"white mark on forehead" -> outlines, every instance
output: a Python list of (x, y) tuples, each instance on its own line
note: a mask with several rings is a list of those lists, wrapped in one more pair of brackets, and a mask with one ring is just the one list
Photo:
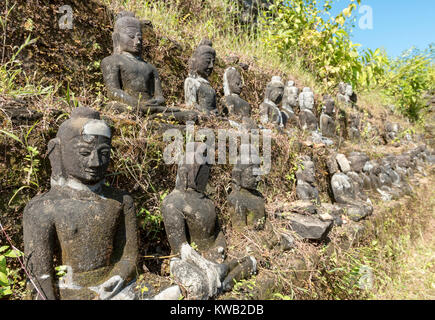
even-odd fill
[(128, 29), (140, 30), (140, 23), (138, 22), (129, 22), (127, 23), (122, 26), (122, 29), (126, 30), (127, 29)]
[(111, 137), (111, 132), (109, 127), (103, 120), (99, 120), (93, 119), (86, 123), (83, 127), (82, 134), (85, 135), (98, 135), (106, 137), (110, 139)]

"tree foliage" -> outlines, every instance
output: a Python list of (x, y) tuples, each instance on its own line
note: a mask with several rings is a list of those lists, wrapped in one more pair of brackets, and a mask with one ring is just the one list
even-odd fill
[(427, 105), (424, 95), (428, 92), (433, 92), (435, 89), (435, 48), (432, 43), (427, 50), (422, 51), (414, 48), (405, 51), (399, 58), (388, 60), (386, 67), (386, 71), (380, 82), (385, 92), (395, 100), (398, 111), (407, 116), (413, 120), (419, 120), (422, 114)]
[(321, 2), (317, 0), (274, 0), (268, 11), (264, 13), (261, 27), (259, 31), (259, 37), (274, 54), (278, 54), (283, 61), (290, 64), (296, 61), (302, 62), (303, 67), (316, 76), (317, 80), (323, 84), (326, 90), (336, 87), (339, 82), (344, 81), (352, 84), (356, 89), (365, 90), (380, 89), (397, 104), (400, 112), (413, 120), (417, 120), (425, 104), (423, 96), (427, 91), (433, 90), (434, 76), (434, 51), (432, 46), (424, 52), (411, 49), (400, 57), (396, 59), (389, 58), (386, 52), (380, 49), (373, 50), (369, 49), (359, 50), (360, 44), (352, 43), (350, 33), (355, 21), (352, 14), (362, 0), (349, 0), (349, 5), (334, 17), (331, 13), (336, 0), (328, 0)]

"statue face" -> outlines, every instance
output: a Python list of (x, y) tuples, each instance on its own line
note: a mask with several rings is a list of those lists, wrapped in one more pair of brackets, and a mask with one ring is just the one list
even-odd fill
[(232, 94), (233, 93), (239, 95), (241, 94), (242, 88), (243, 86), (241, 76), (237, 73), (235, 73), (231, 75), (228, 80), (229, 88)]
[(309, 175), (314, 177), (315, 175), (315, 169), (314, 162), (310, 161), (306, 161), (303, 163), (305, 167), (305, 170)]
[(325, 113), (329, 115), (333, 115), (335, 111), (335, 104), (333, 100), (329, 99), (325, 102), (324, 108), (323, 108)]
[(340, 84), (339, 82), (339, 93), (343, 95), (347, 94), (346, 93), (346, 87), (345, 83), (341, 82)]
[(345, 94), (348, 96), (352, 96), (353, 94), (353, 89), (351, 85), (346, 85), (345, 90)]
[(298, 96), (299, 92), (298, 88), (294, 87), (290, 87), (292, 88), (289, 88), (289, 96), (293, 98), (294, 99), (296, 99)]
[(108, 167), (110, 160), (111, 142), (109, 138), (98, 135), (81, 135), (70, 140), (66, 146), (64, 145), (62, 149), (62, 156), (65, 176), (77, 179), (84, 184), (95, 184), (102, 180)]
[(279, 104), (281, 101), (283, 96), (284, 90), (284, 88), (278, 87), (273, 87), (270, 92), (270, 96), (269, 99), (276, 104)]
[(128, 52), (135, 55), (140, 55), (142, 48), (142, 35), (139, 23), (128, 22), (120, 29), (119, 34), (119, 44), (121, 52)]
[(259, 178), (258, 171), (259, 173), (259, 165), (256, 165), (252, 164), (248, 166), (241, 172), (240, 182), (240, 186), (246, 189), (250, 189), (252, 190), (256, 189), (258, 184)]
[(312, 93), (308, 92), (307, 93), (303, 93), (303, 105), (307, 108), (311, 109), (314, 104), (314, 95)]
[(215, 58), (213, 54), (208, 52), (206, 52), (201, 54), (198, 60), (197, 65), (197, 74), (206, 79), (210, 76), (213, 70), (214, 66)]
[(300, 167), (296, 174), (297, 178), (298, 179), (303, 180), (309, 183), (315, 183), (316, 179), (315, 178), (315, 170), (314, 163), (311, 161), (303, 161), (302, 164), (303, 169), (301, 168)]

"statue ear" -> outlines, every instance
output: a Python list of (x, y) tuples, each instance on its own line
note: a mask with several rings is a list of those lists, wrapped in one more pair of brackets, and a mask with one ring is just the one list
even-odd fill
[(51, 176), (55, 179), (57, 179), (63, 175), (62, 160), (61, 155), (60, 144), (60, 140), (59, 138), (55, 138), (51, 140), (50, 140), (48, 144), (47, 154), (49, 158), (52, 170), (52, 174)]
[(114, 54), (119, 53), (120, 53), (119, 50), (120, 52), (119, 48), (119, 44), (120, 36), (118, 32), (114, 32), (112, 35), (113, 47), (113, 52)]
[(189, 60), (188, 62), (189, 72), (192, 75), (196, 75), (196, 59), (197, 61), (196, 57), (192, 56)]

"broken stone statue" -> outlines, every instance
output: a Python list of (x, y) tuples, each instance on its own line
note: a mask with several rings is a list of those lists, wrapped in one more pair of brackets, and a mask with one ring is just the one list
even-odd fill
[[(247, 257), (234, 261), (226, 262), (226, 241), (223, 233), (217, 224), (215, 207), (211, 199), (206, 196), (205, 191), (209, 178), (210, 166), (206, 161), (206, 145), (201, 143), (193, 143), (193, 150), (187, 150), (185, 161), (178, 169), (175, 189), (165, 198), (162, 204), (162, 213), (166, 232), (173, 254), (179, 254), (179, 257), (171, 259), (170, 266), (171, 273), (180, 284), (187, 290), (189, 299), (207, 299), (214, 296), (223, 291), (231, 290), (234, 284), (234, 280), (238, 281), (256, 272), (256, 260), (252, 257)], [(192, 247), (193, 242), (197, 248), (198, 252)]]
[(224, 94), (223, 103), (229, 114), (232, 114), (240, 116), (251, 117), (251, 107), (249, 103), (241, 98), (240, 95), (243, 87), (243, 83), (242, 78), (238, 70), (234, 67), (226, 68), (223, 79)]
[(393, 141), (398, 138), (400, 130), (401, 130), (400, 126), (398, 123), (394, 123), (388, 122), (385, 124), (385, 128), (383, 136), (386, 143)]
[(195, 109), (206, 114), (216, 115), (218, 112), (216, 101), (216, 93), (209, 83), (208, 78), (213, 71), (216, 55), (216, 51), (212, 46), (212, 42), (207, 39), (203, 39), (199, 44), (189, 61), (189, 76), (185, 79), (184, 88), (186, 105), (195, 107)]
[(133, 13), (124, 11), (119, 14), (115, 22), (114, 29), (112, 36), (113, 44), (113, 54), (103, 59), (101, 63), (101, 68), (105, 84), (109, 98), (113, 100), (108, 105), (121, 112), (133, 111), (143, 115), (161, 113), (181, 121), (196, 120), (196, 114), (191, 111), (181, 111), (177, 109), (165, 107), (165, 100), (163, 96), (160, 78), (157, 69), (151, 64), (142, 59), (142, 35), (141, 22), (135, 17)]
[(322, 109), (322, 113), (320, 117), (320, 129), (322, 136), (329, 137), (334, 137), (336, 132), (336, 127), (334, 119), (335, 117), (335, 102), (330, 96), (326, 95), (323, 98), (324, 104)]
[(336, 212), (337, 210), (333, 205), (325, 206), (321, 206), (311, 201), (303, 200), (299, 200), (294, 202), (286, 204), (282, 204), (275, 213), (275, 216), (289, 221), (288, 228), (296, 233), (300, 237), (304, 239), (315, 240), (317, 241), (325, 239), (332, 228), (335, 221), (341, 220), (341, 212)]
[(364, 199), (368, 199), (362, 191), (362, 179), (354, 172), (350, 171), (351, 167), (349, 162), (343, 154), (337, 154), (337, 161), (342, 172), (334, 173), (331, 179), (331, 186), (334, 196), (335, 202), (341, 206), (348, 217), (354, 221), (359, 221), (373, 213), (373, 208), (369, 202), (364, 202)]
[(282, 112), (281, 112), (283, 124), (284, 126), (289, 125), (297, 127), (299, 126), (299, 121), (297, 117), (294, 112), (294, 108), (298, 108), (298, 101), (299, 89), (295, 85), (294, 81), (288, 81), (286, 87), (285, 85), (284, 92), (282, 102)]
[(359, 140), (361, 136), (360, 130), (361, 126), (361, 117), (359, 113), (351, 113), (348, 118), (347, 121), (347, 131), (348, 139), (353, 140)]
[(271, 80), (267, 85), (265, 91), (265, 98), (260, 107), (260, 120), (262, 124), (271, 123), (279, 126), (283, 125), (281, 112), (278, 106), (281, 102), (283, 97), (284, 89), (284, 85), (280, 76), (273, 76)]
[(300, 124), (303, 130), (316, 131), (318, 127), (317, 123), (317, 119), (313, 112), (314, 108), (314, 94), (310, 88), (305, 87), (299, 95), (299, 105), (300, 109), (299, 118)]
[(228, 197), (228, 201), (230, 205), (230, 214), (233, 228), (237, 229), (241, 229), (246, 226), (255, 227), (253, 228), (259, 229), (263, 227), (266, 220), (264, 199), (261, 193), (256, 190), (260, 176), (260, 159), (252, 147), (248, 145), (242, 145), (241, 148), (242, 151), (240, 156), (232, 171), (233, 187), (232, 191)]
[(301, 165), (298, 169), (296, 173), (297, 183), (296, 192), (298, 199), (303, 200), (314, 200), (315, 203), (320, 204), (319, 192), (315, 185), (316, 181), (315, 174), (315, 166), (313, 161), (307, 156), (303, 156), (301, 160)]
[[(80, 107), (73, 111), (70, 119), (62, 123), (55, 138), (48, 143), (48, 154), (52, 169), (51, 188), (47, 193), (37, 196), (28, 203), (23, 213), (24, 245), (28, 268), (31, 278), (28, 285), (32, 292), (31, 297), (37, 299), (136, 299), (134, 291), (138, 251), (136, 217), (133, 200), (130, 195), (106, 185), (104, 178), (110, 161), (111, 143), (111, 131), (108, 125), (100, 119), (99, 113), (89, 108)], [(55, 275), (55, 264), (66, 266), (67, 274), (58, 281)]]
[(353, 90), (353, 89), (352, 85), (341, 82), (339, 85), (339, 91), (337, 95), (337, 99), (338, 101), (347, 105), (351, 105), (356, 104), (357, 100), (357, 97)]

